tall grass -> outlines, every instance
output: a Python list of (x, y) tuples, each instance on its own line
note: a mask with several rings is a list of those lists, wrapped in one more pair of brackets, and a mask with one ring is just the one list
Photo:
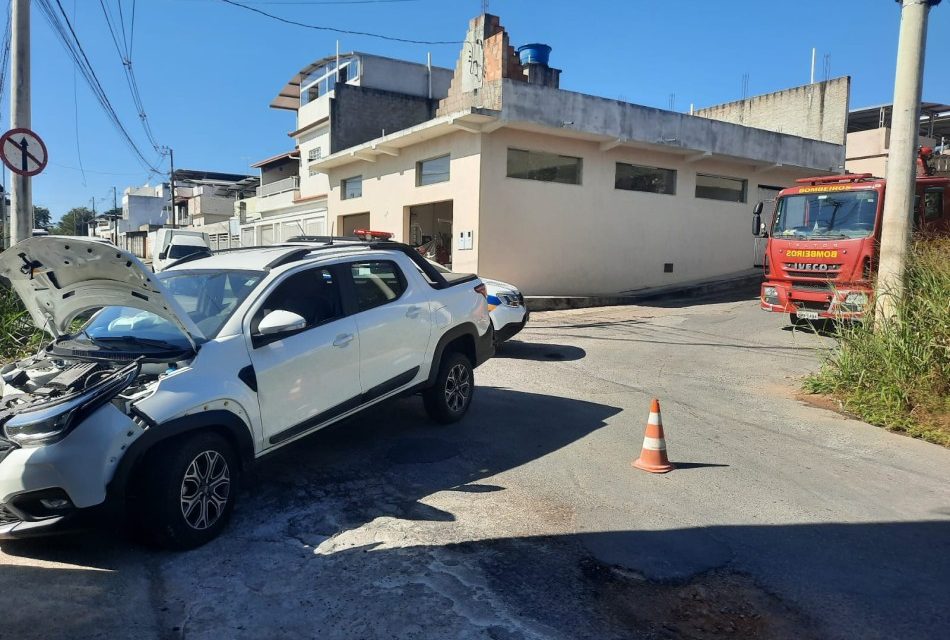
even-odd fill
[(36, 350), (42, 337), (42, 332), (36, 329), (29, 315), (26, 311), (17, 295), (6, 282), (0, 282), (0, 364), (9, 360), (24, 356)]
[(837, 344), (827, 357), (820, 371), (805, 380), (805, 389), (812, 392), (829, 394), (841, 400), (845, 408), (870, 423), (950, 447), (950, 237), (915, 240), (910, 256), (905, 279), (905, 296), (897, 302), (896, 318), (875, 329), (872, 322), (839, 326)]

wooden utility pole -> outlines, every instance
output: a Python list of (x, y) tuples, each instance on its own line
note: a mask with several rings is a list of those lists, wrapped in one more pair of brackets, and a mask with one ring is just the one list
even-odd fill
[(940, 0), (897, 0), (901, 5), (901, 16), (890, 140), (890, 148), (886, 175), (887, 189), (883, 213), (880, 258), (876, 296), (877, 322), (886, 322), (894, 317), (898, 302), (904, 294), (903, 279), (913, 220), (913, 210), (916, 180), (916, 165), (920, 116), (920, 108), (928, 16), (930, 8), (939, 4)]

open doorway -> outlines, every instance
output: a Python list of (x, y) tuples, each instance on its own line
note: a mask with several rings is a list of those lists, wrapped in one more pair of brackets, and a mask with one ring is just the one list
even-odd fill
[(416, 205), (408, 207), (408, 232), (409, 244), (416, 248), (426, 257), (451, 269), (452, 259), (453, 219), (453, 200)]
[(343, 216), (339, 216), (339, 227), (335, 235), (340, 236), (354, 236), (356, 230), (370, 230), (370, 212), (355, 214)]

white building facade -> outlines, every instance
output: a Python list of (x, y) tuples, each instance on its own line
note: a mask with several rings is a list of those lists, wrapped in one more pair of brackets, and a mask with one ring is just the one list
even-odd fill
[(326, 156), (376, 137), (426, 121), (434, 116), (440, 99), (447, 94), (452, 75), (452, 70), (357, 52), (319, 59), (305, 67), (286, 84), (269, 106), (295, 112), (295, 129), (288, 134), (294, 144), (293, 150), (261, 161), (252, 166), (260, 170), (260, 183), (251, 215), (247, 213), (240, 220), (241, 244), (267, 245), (303, 235), (318, 236), (341, 232), (327, 216), (328, 177), (316, 166)]

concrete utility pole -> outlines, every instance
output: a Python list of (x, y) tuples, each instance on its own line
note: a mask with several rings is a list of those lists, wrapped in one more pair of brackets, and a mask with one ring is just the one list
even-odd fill
[[(31, 128), (30, 37), (30, 0), (11, 0), (11, 128)], [(13, 173), (11, 185), (11, 244), (32, 237), (32, 207), (31, 178)]]
[(171, 198), (170, 225), (172, 228), (176, 228), (176, 218), (175, 187), (174, 164), (174, 157), (172, 148), (168, 148), (168, 151), (170, 159), (170, 194)]
[(894, 317), (897, 303), (903, 296), (903, 278), (913, 219), (920, 106), (928, 14), (931, 7), (939, 4), (940, 0), (896, 0), (902, 4), (891, 129), (890, 149), (886, 174), (887, 184), (883, 214), (880, 258), (876, 296), (877, 319), (886, 321)]

